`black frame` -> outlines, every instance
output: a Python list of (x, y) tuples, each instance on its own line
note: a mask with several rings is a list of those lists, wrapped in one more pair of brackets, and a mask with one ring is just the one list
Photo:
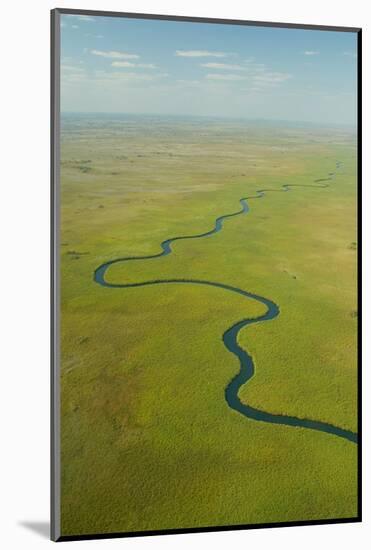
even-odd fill
[[(346, 27), (305, 24), (282, 23), (227, 19), (208, 18), (90, 10), (56, 8), (51, 11), (51, 227), (51, 402), (51, 503), (50, 529), (51, 539), (56, 542), (67, 541), (194, 533), (242, 530), (281, 527), (351, 523), (362, 522), (362, 344), (362, 29), (357, 27)], [(357, 263), (358, 272), (357, 279), (358, 332), (357, 345), (358, 364), (357, 375), (358, 458), (358, 508), (356, 517), (348, 518), (235, 525), (209, 526), (194, 528), (87, 534), (83, 535), (60, 535), (60, 487), (59, 483), (60, 471), (60, 447), (59, 443), (60, 431), (59, 359), (59, 263), (58, 259), (59, 247), (59, 202), (60, 88), (60, 18), (62, 14), (143, 19), (236, 25), (286, 28), (340, 32), (351, 32), (357, 34), (357, 211), (357, 232), (358, 240)]]

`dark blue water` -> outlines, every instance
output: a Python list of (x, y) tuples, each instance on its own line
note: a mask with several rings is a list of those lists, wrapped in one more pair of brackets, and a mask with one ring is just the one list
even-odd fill
[[(241, 209), (235, 212), (218, 217), (213, 228), (208, 232), (192, 235), (175, 237), (164, 240), (161, 244), (162, 251), (157, 254), (144, 256), (132, 256), (114, 259), (99, 266), (94, 273), (94, 281), (102, 286), (112, 288), (134, 288), (152, 285), (179, 284), (205, 285), (219, 288), (225, 291), (236, 293), (246, 298), (255, 300), (266, 306), (266, 312), (262, 315), (253, 319), (248, 318), (238, 321), (223, 334), (223, 343), (228, 350), (238, 358), (240, 366), (240, 370), (227, 386), (225, 390), (225, 397), (228, 404), (231, 408), (249, 418), (257, 421), (315, 430), (334, 435), (355, 443), (358, 441), (357, 434), (353, 432), (325, 422), (285, 415), (274, 414), (254, 408), (240, 401), (238, 394), (241, 387), (251, 379), (255, 371), (254, 364), (251, 356), (238, 345), (238, 334), (245, 327), (252, 324), (274, 320), (280, 313), (279, 306), (269, 299), (223, 283), (193, 279), (177, 279), (155, 280), (133, 283), (110, 283), (105, 280), (105, 275), (110, 266), (116, 263), (138, 260), (148, 260), (168, 255), (172, 252), (171, 244), (176, 241), (206, 237), (222, 230), (224, 220), (239, 215), (247, 214), (249, 210), (247, 200), (260, 198), (264, 197), (266, 192), (287, 192), (293, 187), (309, 187), (324, 188), (329, 186), (328, 182), (335, 178), (335, 173), (330, 173), (329, 177), (315, 180), (314, 185), (284, 184), (281, 189), (262, 189), (257, 191), (255, 195), (240, 199)], [(336, 166), (337, 171), (342, 164), (338, 162)]]

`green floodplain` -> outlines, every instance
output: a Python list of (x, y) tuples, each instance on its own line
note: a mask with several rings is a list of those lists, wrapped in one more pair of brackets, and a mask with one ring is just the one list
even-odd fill
[(61, 139), (61, 447), (62, 451), (61, 500), (62, 535), (153, 530), (356, 517), (357, 513), (357, 445), (337, 436), (309, 429), (254, 421), (228, 407), (224, 390), (239, 370), (239, 360), (224, 347), (222, 334), (239, 320), (263, 315), (263, 304), (210, 286), (165, 284), (135, 288), (107, 288), (94, 282), (94, 272), (101, 264), (117, 258), (153, 255), (161, 252), (160, 242), (171, 237), (204, 233), (214, 228), (216, 217), (240, 210), (240, 198), (254, 195), (258, 189), (280, 190), (283, 184), (308, 185), (337, 171), (327, 188), (297, 187), (288, 192), (269, 192), (261, 199), (248, 199), (249, 213), (225, 220), (221, 231), (208, 237), (173, 242), (170, 256), (113, 264), (106, 273), (107, 282), (121, 284), (170, 279), (193, 279), (224, 283), (270, 299), (280, 307), (278, 318), (246, 327), (238, 335), (238, 344), (254, 358), (255, 374), (239, 391), (240, 401), (268, 413), (308, 418), (357, 432), (357, 334), (356, 135), (351, 129), (190, 118), (111, 115), (63, 115)]

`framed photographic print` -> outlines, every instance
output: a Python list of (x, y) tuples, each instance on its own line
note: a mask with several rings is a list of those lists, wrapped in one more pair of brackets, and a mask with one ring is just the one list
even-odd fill
[(361, 521), (360, 456), (359, 280), (361, 148), (360, 81), (361, 29), (353, 28), (56, 9), (52, 14), (52, 539), (60, 540)]

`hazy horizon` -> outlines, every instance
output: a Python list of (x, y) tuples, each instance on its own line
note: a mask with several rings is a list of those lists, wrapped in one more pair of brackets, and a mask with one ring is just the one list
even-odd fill
[(352, 129), (356, 130), (357, 126), (357, 121), (349, 123), (325, 122), (302, 120), (272, 119), (243, 117), (244, 116), (238, 117), (217, 115), (187, 114), (181, 113), (177, 114), (171, 113), (151, 113), (129, 112), (107, 111), (61, 111), (61, 117), (70, 115), (77, 116), (82, 116), (86, 117), (91, 116), (114, 116), (166, 118), (181, 119), (195, 119), (218, 120), (228, 122), (250, 122), (270, 124), (277, 126), (281, 123), (290, 125), (307, 125), (313, 127), (326, 127), (326, 126)]

